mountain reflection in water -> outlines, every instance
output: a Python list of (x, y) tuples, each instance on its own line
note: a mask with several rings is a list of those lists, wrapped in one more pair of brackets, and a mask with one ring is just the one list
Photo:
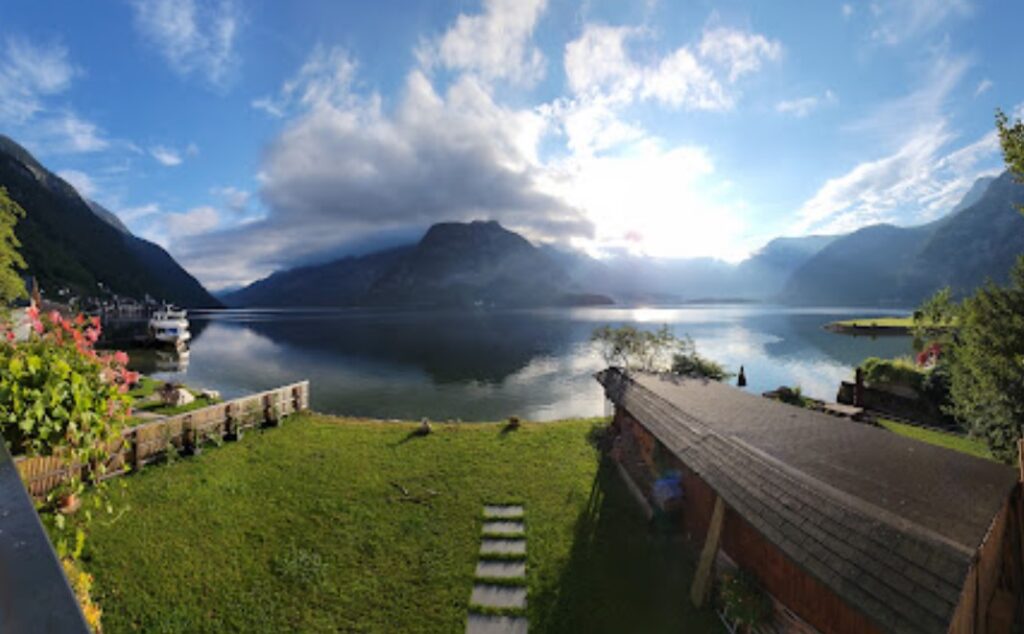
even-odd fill
[(155, 366), (145, 353), (138, 356), (139, 368), (162, 378), (217, 389), (228, 397), (304, 379), (312, 380), (312, 407), (323, 412), (385, 418), (496, 420), (515, 415), (537, 420), (605, 414), (601, 390), (591, 376), (604, 364), (588, 341), (596, 326), (630, 324), (653, 328), (667, 323), (677, 335), (691, 335), (701, 353), (721, 362), (734, 372), (744, 364), (751, 391), (758, 392), (784, 385), (800, 385), (807, 395), (833, 400), (839, 381), (850, 376), (854, 365), (867, 356), (894, 356), (911, 352), (908, 337), (855, 338), (824, 331), (822, 325), (836, 319), (887, 312), (850, 309), (799, 309), (751, 305), (710, 305), (675, 308), (621, 308), (615, 307), (497, 311), (384, 311), (380, 310), (286, 311), (231, 310), (191, 314), (193, 340), (187, 366), (172, 372), (174, 365)]

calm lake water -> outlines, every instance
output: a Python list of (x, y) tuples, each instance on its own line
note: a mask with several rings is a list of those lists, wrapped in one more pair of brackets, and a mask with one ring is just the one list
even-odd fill
[[(536, 420), (604, 414), (603, 394), (591, 375), (604, 364), (588, 340), (593, 328), (606, 324), (634, 324), (652, 329), (666, 323), (678, 336), (691, 335), (700, 353), (721, 362), (734, 372), (744, 364), (751, 391), (758, 392), (784, 385), (799, 385), (810, 396), (833, 400), (840, 381), (852, 376), (852, 368), (866, 356), (894, 356), (910, 352), (909, 337), (856, 338), (827, 332), (821, 326), (833, 320), (866, 314), (864, 309), (802, 309), (753, 305), (698, 305), (675, 308), (632, 308), (616, 307), (465, 312), (408, 312), (363, 310), (303, 311), (233, 310), (191, 313), (193, 340), (187, 367), (140, 350), (132, 356), (137, 368), (160, 378), (219, 390), (228, 398), (309, 378), (314, 409), (325, 412), (384, 418), (499, 420), (514, 415)], [(868, 311), (879, 316), (887, 311)]]

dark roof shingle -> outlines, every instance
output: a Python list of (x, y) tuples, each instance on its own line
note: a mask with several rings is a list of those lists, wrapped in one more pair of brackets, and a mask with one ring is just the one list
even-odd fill
[(1015, 469), (908, 439), (887, 431), (761, 398), (724, 384), (667, 375), (629, 375), (610, 369), (597, 375), (609, 399), (622, 406), (723, 497), (729, 506), (808, 572), (885, 629), (898, 632), (945, 632), (954, 612), (972, 559), (1017, 480)]

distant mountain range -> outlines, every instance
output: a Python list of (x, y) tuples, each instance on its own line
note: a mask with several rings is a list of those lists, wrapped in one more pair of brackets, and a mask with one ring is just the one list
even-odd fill
[(915, 305), (942, 287), (950, 286), (956, 295), (964, 295), (989, 280), (1004, 284), (1018, 256), (1024, 253), (1024, 218), (1016, 207), (1024, 203), (1024, 187), (1008, 171), (997, 178), (980, 180), (949, 215), (929, 224), (912, 227), (877, 225), (867, 227), (836, 239), (793, 272), (780, 294), (781, 301), (800, 304)]
[(94, 202), (86, 200), (68, 183), (42, 166), (29, 152), (8, 137), (0, 135), (0, 186), (6, 187), (10, 196), (26, 210), (26, 216), (16, 225), (16, 234), (22, 244), (21, 251), (28, 265), (28, 274), (36, 277), (43, 290), (52, 295), (64, 288), (80, 296), (97, 296), (100, 282), (113, 293), (141, 299), (148, 293), (155, 298), (188, 307), (208, 307), (222, 305), (196, 279), (187, 272), (161, 247), (131, 234), (115, 215)]
[(538, 247), (494, 222), (444, 223), (432, 226), (418, 243), (357, 257), (347, 257), (324, 264), (281, 271), (221, 298), (232, 306), (507, 306), (572, 305), (606, 302), (668, 304), (697, 299), (772, 301), (810, 305), (912, 306), (947, 284), (961, 295), (991, 279), (1003, 283), (1018, 254), (1024, 253), (1024, 219), (1014, 206), (1024, 203), (1024, 188), (1006, 172), (997, 178), (980, 178), (947, 217), (915, 228), (878, 224), (844, 235), (776, 238), (738, 265), (711, 258), (665, 259), (625, 256), (596, 259), (578, 251), (546, 245)]
[[(1024, 253), (1024, 218), (1015, 207), (1024, 203), (1024, 187), (1007, 174), (978, 180), (948, 216), (921, 226), (872, 225), (845, 235), (777, 238), (737, 265), (711, 258), (659, 259), (626, 255), (597, 259), (582, 252), (548, 245), (537, 246), (495, 222), (443, 223), (432, 226), (417, 243), (279, 272), (220, 296), (226, 305), (259, 307), (326, 306), (504, 306), (513, 307), (625, 303), (669, 304), (700, 299), (764, 301), (811, 305), (912, 306), (946, 284), (961, 296), (989, 280), (1004, 283), (1018, 255)], [(158, 245), (134, 236), (113, 213), (79, 195), (73, 187), (38, 163), (23, 147), (0, 134), (0, 182), (28, 214), (15, 228), (31, 273), (50, 294), (63, 287), (78, 295), (97, 295), (98, 282), (117, 294), (140, 298), (144, 295), (190, 307), (219, 306), (220, 302)]]
[(561, 266), (548, 253), (495, 222), (476, 221), (468, 223), (442, 223), (432, 226), (417, 244), (357, 257), (347, 257), (325, 264), (281, 271), (240, 290), (221, 296), (226, 304), (236, 306), (405, 306), (438, 307), (494, 306), (513, 307), (613, 303), (610, 298), (582, 291)]

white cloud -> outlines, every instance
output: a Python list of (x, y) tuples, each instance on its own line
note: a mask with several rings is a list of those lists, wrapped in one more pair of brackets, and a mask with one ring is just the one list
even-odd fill
[(427, 70), (437, 65), (451, 70), (471, 72), (488, 81), (502, 79), (529, 85), (539, 80), (544, 74), (545, 61), (542, 53), (530, 40), (539, 18), (546, 6), (546, 0), (484, 0), (483, 12), (475, 15), (460, 14), (451, 28), (437, 40), (422, 45), (416, 53), (421, 63)]
[(576, 239), (574, 243), (596, 255), (613, 250), (624, 250), (658, 257), (701, 256), (736, 259), (744, 254), (737, 250), (738, 238), (745, 227), (740, 207), (715, 195), (706, 184), (715, 171), (712, 159), (706, 148), (684, 145), (669, 146), (648, 135), (640, 140), (618, 147), (616, 152), (600, 156), (572, 157), (552, 167), (552, 190), (574, 207), (585, 210), (597, 230), (592, 239)]
[(78, 170), (62, 170), (57, 172), (58, 176), (72, 185), (83, 198), (93, 198), (98, 190), (96, 183), (85, 173)]
[(112, 144), (97, 124), (85, 119), (67, 107), (54, 107), (53, 102), (70, 89), (73, 78), (80, 73), (69, 59), (68, 49), (58, 43), (41, 45), (25, 39), (10, 37), (5, 40), (0, 56), (0, 124), (39, 153), (61, 154), (94, 152), (108, 149)]
[[(315, 46), (308, 58), (275, 94), (255, 100), (252, 106), (286, 120), (282, 131), (266, 149), (260, 172), (259, 201), (268, 211), (256, 221), (251, 213), (219, 216), (218, 230), (174, 243), (175, 256), (214, 287), (245, 283), (285, 266), (331, 257), (383, 234), (403, 243), (434, 222), (494, 219), (534, 240), (571, 242), (594, 252), (620, 248), (660, 255), (737, 256), (745, 208), (728, 189), (713, 185), (714, 160), (707, 148), (663, 141), (629, 116), (628, 109), (641, 102), (677, 109), (725, 110), (734, 106), (742, 80), (780, 57), (781, 46), (759, 34), (723, 29), (709, 30), (693, 43), (666, 51), (630, 50), (632, 44), (650, 45), (652, 34), (638, 28), (589, 25), (565, 49), (566, 80), (572, 95), (532, 107), (511, 107), (496, 101), (495, 81), (521, 82), (531, 79), (530, 34), (536, 19), (526, 19), (513, 28), (523, 47), (504, 46), (503, 68), (485, 49), (473, 60), (443, 43), (458, 35), (475, 46), (489, 45), (461, 25), (473, 24), (488, 32), (484, 21), (499, 18), (510, 4), (488, 3), (482, 16), (461, 17), (442, 39), (418, 50), (420, 67), (408, 72), (404, 89), (387, 107), (377, 93), (359, 89), (358, 64), (344, 49)], [(214, 190), (226, 209), (243, 209), (252, 204), (247, 192), (226, 187)], [(554, 138), (564, 139), (566, 151), (546, 156), (539, 150)], [(432, 80), (429, 68), (445, 68), (453, 73)]]
[[(735, 83), (741, 76), (758, 71), (763, 62), (778, 59), (781, 54), (781, 45), (760, 35), (726, 28), (707, 29), (696, 47), (683, 46), (647, 64), (636, 63), (627, 49), (628, 41), (647, 34), (642, 29), (591, 24), (586, 26), (580, 37), (565, 46), (565, 70), (570, 89), (577, 95), (596, 96), (619, 105), (625, 105), (637, 99), (650, 99), (672, 107), (701, 110), (725, 110), (733, 107), (735, 96), (725, 85)], [(718, 70), (726, 75), (720, 78)]]
[(887, 45), (898, 45), (905, 41), (930, 33), (951, 18), (968, 16), (973, 9), (971, 0), (879, 0), (868, 5), (876, 21), (876, 25), (871, 34), (872, 39)]
[(194, 0), (133, 0), (136, 25), (144, 37), (154, 45), (176, 73), (184, 77), (199, 74), (214, 87), (222, 88), (226, 86), (239, 62), (235, 46), (242, 19), (241, 11), (233, 0), (198, 2)]
[(977, 97), (985, 93), (993, 87), (994, 83), (990, 79), (986, 78), (981, 80), (977, 86), (974, 93), (975, 97)]
[(76, 72), (69, 60), (67, 48), (59, 44), (40, 46), (22, 38), (6, 38), (3, 55), (0, 59), (0, 121), (17, 124), (24, 123), (43, 108), (41, 101), (44, 97), (59, 94), (68, 89)]
[(764, 61), (775, 61), (781, 57), (782, 49), (780, 42), (767, 39), (763, 35), (750, 33), (728, 28), (719, 27), (704, 32), (699, 47), (700, 55), (704, 58), (727, 68), (729, 73), (729, 81), (734, 82), (743, 75), (758, 71)]
[(251, 192), (229, 186), (227, 187), (216, 187), (211, 190), (212, 193), (222, 198), (229, 209), (236, 213), (245, 213), (252, 196)]
[(111, 145), (111, 141), (107, 138), (97, 125), (81, 118), (72, 112), (65, 113), (48, 118), (41, 122), (39, 127), (41, 132), (46, 140), (47, 149), (63, 153), (85, 153), (105, 150)]
[(155, 203), (149, 203), (144, 205), (119, 209), (116, 213), (121, 220), (127, 224), (133, 225), (141, 220), (149, 218), (162, 212), (159, 205)]
[(258, 98), (251, 102), (251, 106), (275, 117), (281, 118), (297, 109), (306, 109), (318, 106), (328, 106), (343, 107), (355, 105), (355, 100), (351, 91), (351, 85), (358, 66), (345, 49), (338, 47), (327, 48), (318, 44), (295, 76), (284, 83), (277, 95)]
[(841, 13), (844, 19), (848, 19), (853, 15), (855, 11), (853, 5), (848, 3), (841, 4)]
[(847, 128), (861, 137), (880, 139), (895, 144), (878, 158), (861, 162), (842, 175), (829, 179), (801, 207), (793, 230), (830, 233), (850, 230), (877, 223), (913, 224), (931, 220), (951, 210), (977, 178), (1001, 171), (997, 140), (994, 130), (961, 147), (951, 147), (959, 136), (952, 128), (944, 109), (949, 96), (957, 90), (968, 67), (965, 59), (940, 57), (932, 61), (930, 73), (922, 78), (920, 87), (906, 95), (879, 106), (873, 113)]
[(837, 99), (834, 93), (830, 90), (826, 90), (821, 96), (814, 95), (788, 100), (780, 101), (776, 103), (775, 109), (778, 113), (791, 115), (798, 118), (802, 118), (806, 116), (823, 105), (836, 103)]
[(169, 147), (158, 145), (149, 149), (151, 155), (156, 161), (165, 166), (177, 166), (181, 164), (183, 160), (177, 151)]
[(168, 236), (173, 239), (205, 233), (215, 228), (219, 223), (219, 212), (211, 206), (200, 206), (185, 212), (166, 214), (162, 219), (167, 231)]
[(941, 122), (934, 127), (921, 129), (893, 154), (859, 164), (842, 176), (830, 179), (800, 209), (796, 231), (830, 233), (848, 231), (876, 223), (914, 224), (932, 220), (950, 211), (979, 177), (998, 173), (1001, 169), (998, 162), (998, 141), (994, 132), (990, 132), (970, 144), (951, 151), (943, 150), (954, 137)]

